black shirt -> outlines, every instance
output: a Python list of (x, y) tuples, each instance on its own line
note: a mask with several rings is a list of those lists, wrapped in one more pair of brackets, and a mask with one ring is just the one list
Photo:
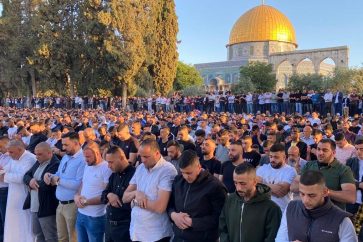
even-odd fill
[(236, 166), (233, 165), (232, 161), (227, 161), (223, 163), (221, 169), (221, 175), (223, 175), (223, 181), (222, 181), (226, 187), (228, 191), (228, 193), (232, 193), (235, 192), (235, 187), (233, 179), (233, 173)]
[(221, 170), (221, 162), (214, 157), (208, 160), (201, 159), (200, 164), (201, 162), (202, 167), (210, 172), (210, 174), (214, 175), (215, 174), (220, 174)]
[(261, 155), (255, 151), (250, 151), (252, 152), (243, 152), (243, 159), (244, 161), (249, 163), (253, 165), (255, 167), (257, 167), (259, 164), (259, 160), (260, 162)]
[(190, 141), (183, 141), (179, 140), (179, 142), (178, 140), (179, 144), (183, 145), (183, 151), (188, 150), (194, 150), (195, 152), (196, 148), (195, 144)]
[(137, 153), (138, 151), (135, 142), (135, 140), (131, 137), (128, 139), (123, 141), (116, 137), (113, 140), (113, 144), (120, 147), (123, 150), (125, 154), (127, 159), (129, 159), (129, 154), (132, 153)]
[(167, 145), (170, 140), (172, 140), (171, 136), (169, 136), (169, 140), (168, 138), (167, 142), (163, 143), (161, 138), (160, 140), (159, 138), (158, 143), (160, 150), (161, 155), (164, 157), (168, 155), (167, 150)]
[[(124, 192), (127, 188), (131, 179), (135, 172), (136, 168), (130, 165), (125, 168), (125, 170), (120, 173), (112, 173), (109, 179), (109, 182), (106, 188), (102, 193), (101, 198), (102, 203), (106, 204), (109, 202), (107, 196), (109, 193), (113, 193), (117, 195), (121, 202)], [(111, 221), (131, 221), (131, 210), (130, 203), (124, 204), (122, 202), (122, 206), (118, 208), (108, 205), (106, 209), (107, 219)]]

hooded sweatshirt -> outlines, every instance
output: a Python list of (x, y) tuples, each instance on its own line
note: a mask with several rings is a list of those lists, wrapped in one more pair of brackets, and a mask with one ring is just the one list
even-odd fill
[(244, 199), (239, 196), (237, 192), (230, 194), (227, 198), (223, 209), (221, 213), (219, 222), (220, 242), (274, 242), (280, 224), (281, 216), (281, 211), (278, 205), (275, 204), (270, 198), (270, 188), (263, 184), (257, 184), (256, 189), (256, 195), (248, 201), (244, 201)]

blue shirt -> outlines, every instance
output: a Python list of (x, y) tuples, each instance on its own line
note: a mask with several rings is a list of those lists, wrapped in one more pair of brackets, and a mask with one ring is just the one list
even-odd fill
[(82, 148), (77, 153), (72, 156), (67, 155), (63, 156), (60, 164), (58, 170), (55, 175), (60, 178), (59, 183), (56, 190), (56, 196), (59, 201), (66, 201), (73, 200), (75, 195), (79, 188), (81, 184), (82, 179), (86, 163), (84, 158)]

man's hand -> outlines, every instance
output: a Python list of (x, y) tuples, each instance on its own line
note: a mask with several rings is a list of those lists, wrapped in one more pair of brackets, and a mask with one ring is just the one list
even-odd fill
[(51, 184), (51, 180), (52, 174), (48, 172), (46, 174), (45, 172), (43, 179), (46, 184), (49, 185)]
[(5, 174), (1, 174), (0, 177), (0, 182), (4, 182), (4, 178)]
[(58, 185), (59, 180), (60, 178), (59, 177), (54, 175), (54, 176), (51, 177), (51, 184), (54, 186)]
[(78, 194), (77, 193), (74, 197), (74, 199), (75, 203), (78, 208), (83, 208), (87, 205), (85, 204), (86, 198)]
[(38, 191), (39, 187), (39, 185), (36, 180), (35, 178), (32, 178), (29, 183), (29, 187), (33, 190), (34, 190)]
[(146, 208), (147, 203), (147, 199), (146, 195), (142, 192), (140, 191), (136, 191), (135, 198), (136, 202), (140, 208)]
[(171, 213), (171, 219), (172, 219), (174, 223), (178, 228), (183, 230), (188, 228), (191, 227), (192, 223), (192, 221), (189, 215), (185, 213), (178, 213), (175, 212)]
[(113, 207), (114, 207), (118, 208), (122, 206), (122, 204), (118, 196), (119, 195), (117, 195), (113, 193), (108, 193), (107, 196), (108, 202), (109, 200), (108, 204), (109, 204)]

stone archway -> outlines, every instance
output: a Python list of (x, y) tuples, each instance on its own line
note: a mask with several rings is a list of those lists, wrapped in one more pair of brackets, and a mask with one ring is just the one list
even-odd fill
[(329, 57), (324, 59), (319, 63), (319, 74), (323, 75), (324, 76), (329, 76), (333, 74), (336, 67), (336, 63), (335, 62), (332, 58)]
[(223, 91), (225, 87), (225, 80), (221, 79), (223, 78), (217, 77), (212, 78), (209, 82), (209, 86), (212, 92), (213, 91), (217, 90), (219, 91)]
[(296, 70), (297, 75), (298, 74), (313, 74), (315, 73), (315, 69), (313, 61), (309, 58), (307, 57), (298, 62)]
[(276, 89), (286, 88), (290, 77), (293, 73), (293, 66), (287, 59), (283, 61), (278, 65), (276, 73), (276, 79), (278, 80), (276, 85)]

